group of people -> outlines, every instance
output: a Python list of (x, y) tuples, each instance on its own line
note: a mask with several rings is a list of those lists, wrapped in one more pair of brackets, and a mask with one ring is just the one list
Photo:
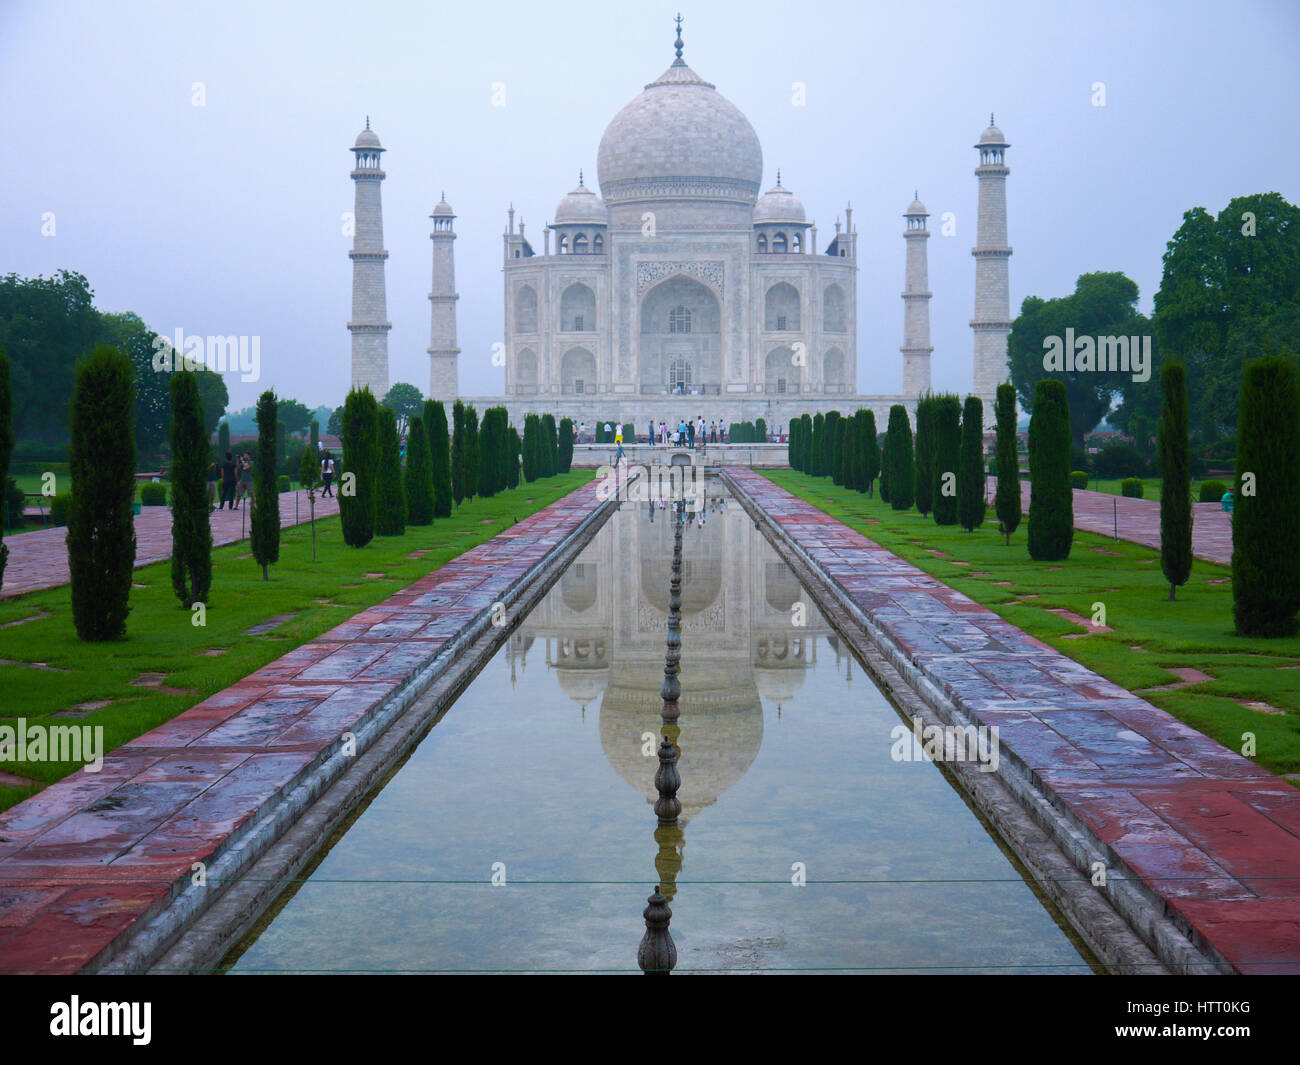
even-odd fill
[(681, 419), (676, 429), (671, 429), (665, 421), (659, 421), (657, 428), (653, 422), (649, 423), (648, 441), (652, 443), (657, 442), (662, 445), (672, 445), (693, 448), (709, 443), (726, 443), (727, 432), (725, 423), (714, 421), (707, 423), (700, 417), (694, 421)]
[(253, 484), (252, 477), (253, 461), (250, 452), (245, 452), (237, 458), (233, 452), (227, 452), (224, 461), (211, 463), (208, 473), (208, 483), (210, 511), (227, 508), (238, 509), (245, 498), (251, 498)]

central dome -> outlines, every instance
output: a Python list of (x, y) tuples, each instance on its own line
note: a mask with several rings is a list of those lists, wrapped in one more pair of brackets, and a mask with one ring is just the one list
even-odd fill
[(604, 131), (598, 151), (598, 175), (602, 196), (607, 204), (666, 199), (719, 200), (754, 206), (762, 177), (762, 152), (758, 137), (742, 112), (678, 58), (669, 69), (619, 112)]

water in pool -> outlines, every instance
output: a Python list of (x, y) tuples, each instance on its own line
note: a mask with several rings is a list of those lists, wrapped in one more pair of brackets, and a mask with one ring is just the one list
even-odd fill
[(670, 898), (679, 971), (1087, 973), (1092, 966), (941, 771), (932, 763), (893, 761), (891, 731), (902, 719), (822, 618), (805, 590), (737, 503), (721, 496), (684, 529), (679, 825), (660, 829), (652, 809), (673, 535), (671, 512), (629, 502), (613, 516), (440, 721), (225, 964), (233, 972), (636, 972), (647, 895), (661, 882)]

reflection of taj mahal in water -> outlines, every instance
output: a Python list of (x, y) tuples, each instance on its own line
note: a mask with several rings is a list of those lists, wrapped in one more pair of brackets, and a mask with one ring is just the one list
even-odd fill
[[(795, 576), (734, 500), (721, 510), (711, 499), (703, 529), (692, 520), (685, 529), (683, 567), (680, 750), (682, 822), (710, 805), (748, 770), (763, 740), (763, 699), (780, 707), (799, 693), (806, 669), (816, 663), (818, 637), (825, 637), (838, 656), (839, 641), (802, 589)], [(625, 504), (511, 637), (508, 647), (512, 684), (526, 685), (538, 670), (554, 671), (557, 683), (582, 712), (598, 711), (601, 743), (609, 762), (627, 782), (654, 802), (653, 760), (642, 756), (643, 733), (659, 734), (673, 532), (671, 509), (651, 511), (649, 504)], [(795, 604), (804, 603), (804, 626), (793, 624)], [(636, 560), (629, 568), (615, 560)]]

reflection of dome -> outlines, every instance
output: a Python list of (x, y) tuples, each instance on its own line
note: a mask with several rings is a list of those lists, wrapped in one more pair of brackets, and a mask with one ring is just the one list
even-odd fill
[[(677, 796), (683, 806), (680, 822), (685, 823), (713, 803), (742, 777), (757, 756), (763, 740), (763, 711), (750, 671), (744, 663), (704, 661), (689, 667), (683, 662), (678, 768), (683, 782)], [(661, 737), (659, 688), (663, 669), (647, 665), (618, 670), (614, 685), (607, 690), (601, 704), (599, 725), (602, 747), (611, 766), (651, 804), (658, 797), (653, 780), (658, 760), (641, 754), (645, 731)]]
[(552, 225), (571, 224), (585, 224), (606, 225), (608, 221), (607, 213), (603, 202), (590, 190), (581, 184), (563, 198), (557, 206)]
[(560, 592), (565, 606), (575, 614), (583, 613), (597, 604), (599, 589), (598, 571), (596, 565), (588, 563), (578, 563), (569, 566), (560, 582)]
[(609, 677), (609, 669), (605, 667), (592, 669), (557, 668), (555, 671), (558, 683), (567, 696), (575, 702), (585, 706), (596, 701), (605, 690)]
[(702, 198), (740, 201), (752, 206), (757, 196), (762, 176), (762, 153), (758, 137), (744, 114), (678, 58), (670, 68), (617, 114), (603, 133), (598, 152), (599, 185), (608, 203), (649, 198)]
[(755, 224), (776, 223), (804, 224), (806, 220), (805, 210), (801, 202), (787, 189), (782, 186), (778, 175), (778, 184), (764, 194), (758, 201), (755, 207), (753, 220)]
[(806, 666), (800, 661), (787, 668), (777, 668), (755, 667), (754, 672), (755, 683), (760, 694), (771, 702), (782, 704), (791, 701), (802, 687)]

